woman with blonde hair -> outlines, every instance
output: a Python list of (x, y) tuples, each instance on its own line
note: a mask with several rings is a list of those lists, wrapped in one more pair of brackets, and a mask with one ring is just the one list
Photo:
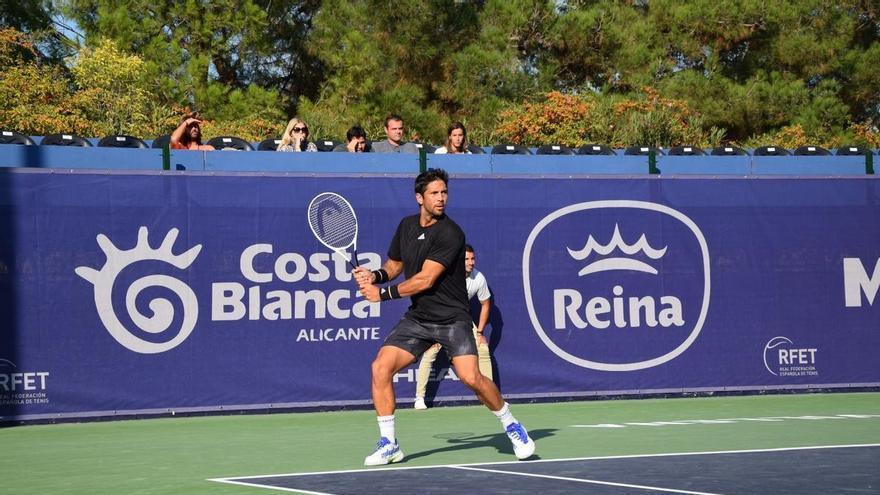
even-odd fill
[(439, 147), (435, 152), (435, 154), (471, 154), (468, 148), (467, 134), (463, 124), (460, 122), (453, 122), (448, 128), (445, 146)]
[(303, 151), (310, 152), (318, 152), (316, 145), (308, 140), (309, 134), (309, 130), (305, 122), (295, 116), (290, 120), (282, 137), (281, 142), (277, 147), (277, 151), (288, 152), (299, 152)]

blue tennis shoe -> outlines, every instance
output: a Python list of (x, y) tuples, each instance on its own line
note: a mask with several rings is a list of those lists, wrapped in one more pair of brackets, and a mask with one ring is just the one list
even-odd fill
[(404, 454), (401, 450), (397, 442), (391, 442), (387, 437), (381, 437), (379, 441), (377, 442), (375, 451), (372, 454), (365, 458), (364, 465), (367, 466), (372, 466), (383, 465), (396, 462), (401, 462), (404, 458)]
[(519, 422), (514, 422), (506, 427), (506, 433), (512, 443), (516, 457), (520, 460), (526, 459), (534, 454), (536, 446), (534, 442), (529, 436), (525, 428)]

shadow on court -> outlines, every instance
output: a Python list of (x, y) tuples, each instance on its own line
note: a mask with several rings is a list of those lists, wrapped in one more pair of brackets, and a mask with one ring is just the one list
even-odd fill
[[(436, 438), (445, 439), (449, 446), (414, 453), (408, 451), (403, 463), (423, 457), (440, 453), (461, 451), (489, 447), (495, 448), (500, 453), (513, 455), (513, 450), (510, 441), (505, 433), (501, 432), (496, 434), (474, 435), (470, 433), (453, 433), (434, 436)], [(528, 431), (530, 437), (537, 442), (543, 439), (554, 435), (557, 429), (538, 429)], [(529, 460), (540, 459), (540, 455), (535, 454)]]

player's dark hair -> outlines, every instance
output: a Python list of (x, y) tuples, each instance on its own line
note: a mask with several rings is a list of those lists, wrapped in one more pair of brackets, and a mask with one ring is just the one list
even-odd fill
[(448, 187), (448, 176), (447, 172), (441, 169), (437, 169), (431, 168), (419, 174), (415, 181), (415, 192), (418, 194), (423, 194), (427, 187), (427, 185), (436, 180), (442, 180)]
[(466, 252), (474, 252), (474, 248), (469, 244), (465, 244), (464, 248)]

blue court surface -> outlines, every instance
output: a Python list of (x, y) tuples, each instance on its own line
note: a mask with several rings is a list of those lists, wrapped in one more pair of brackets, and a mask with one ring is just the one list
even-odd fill
[(836, 494), (880, 494), (880, 444), (860, 444), (802, 447), (774, 449), (660, 454), (416, 467), (390, 467), (328, 472), (285, 474), (213, 479), (209, 481), (301, 494), (351, 495), (369, 493), (414, 493), (427, 494), (466, 493), (533, 494), (548, 495), (577, 493), (603, 495), (689, 494), (696, 495), (740, 495), (771, 494), (775, 495)]

